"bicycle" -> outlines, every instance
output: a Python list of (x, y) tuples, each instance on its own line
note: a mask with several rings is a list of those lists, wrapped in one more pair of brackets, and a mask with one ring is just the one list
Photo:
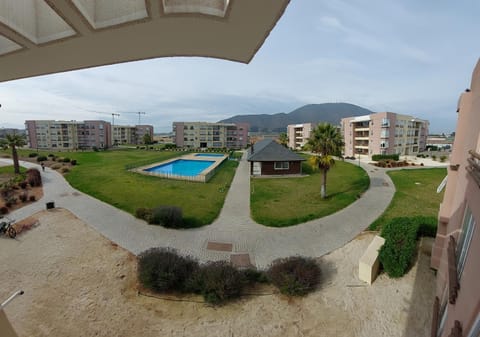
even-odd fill
[(0, 234), (3, 234), (8, 236), (13, 239), (14, 238), (15, 238), (17, 234), (15, 229), (12, 225), (14, 222), (15, 221), (7, 218), (1, 218), (0, 227)]

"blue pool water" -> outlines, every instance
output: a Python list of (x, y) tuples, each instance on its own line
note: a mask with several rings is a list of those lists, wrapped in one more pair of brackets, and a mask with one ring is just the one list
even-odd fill
[(208, 153), (204, 153), (200, 154), (195, 154), (195, 156), (202, 157), (223, 157), (224, 155), (224, 154)]
[(183, 176), (195, 176), (214, 163), (216, 161), (198, 160), (190, 160), (180, 159), (175, 161), (153, 167), (145, 170), (145, 171), (150, 172), (161, 174), (169, 174)]

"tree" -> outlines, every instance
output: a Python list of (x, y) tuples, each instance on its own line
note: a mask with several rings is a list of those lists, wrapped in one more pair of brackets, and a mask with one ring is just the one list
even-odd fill
[(143, 142), (145, 145), (149, 145), (153, 143), (153, 142), (152, 138), (150, 134), (146, 133), (143, 137)]
[(327, 173), (335, 163), (333, 156), (340, 154), (344, 144), (341, 134), (335, 126), (327, 123), (321, 123), (312, 132), (311, 136), (307, 144), (307, 148), (316, 155), (311, 157), (309, 161), (313, 168), (320, 169), (322, 173), (321, 197), (325, 199), (327, 195), (326, 191), (327, 181)]
[(14, 173), (19, 175), (20, 171), (19, 161), (18, 157), (17, 148), (25, 145), (25, 141), (23, 137), (19, 135), (13, 134), (7, 134), (6, 136), (6, 140), (9, 146), (12, 150), (12, 156), (14, 168)]
[(279, 140), (278, 138), (280, 144), (286, 147), (288, 147), (289, 138), (288, 137), (286, 133), (280, 133), (279, 138)]

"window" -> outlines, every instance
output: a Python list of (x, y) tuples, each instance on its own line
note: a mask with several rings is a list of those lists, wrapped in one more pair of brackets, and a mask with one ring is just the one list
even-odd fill
[(287, 161), (283, 161), (279, 162), (274, 162), (274, 169), (277, 170), (288, 170), (289, 168), (289, 162)]
[(458, 278), (460, 279), (465, 263), (469, 247), (470, 242), (472, 238), (475, 227), (475, 220), (468, 205), (465, 211), (465, 215), (463, 221), (462, 230), (459, 236), (458, 240), (456, 256), (457, 258), (457, 266)]
[(468, 333), (468, 337), (476, 337), (480, 336), (480, 315), (478, 315), (476, 321), (475, 321), (471, 330), (469, 334)]

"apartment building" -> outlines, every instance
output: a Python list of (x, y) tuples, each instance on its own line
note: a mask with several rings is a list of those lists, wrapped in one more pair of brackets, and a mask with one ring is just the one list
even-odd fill
[(32, 120), (26, 120), (25, 124), (28, 147), (38, 149), (68, 150), (89, 149), (94, 147), (101, 148), (107, 148), (111, 146), (111, 123), (101, 120), (77, 121)]
[(341, 129), (345, 143), (345, 156), (354, 156), (358, 154), (366, 155), (370, 156), (376, 154), (389, 154), (414, 155), (424, 150), (426, 146), (426, 141), (428, 134), (429, 122), (415, 117), (388, 112), (381, 112), (368, 115), (344, 118), (341, 121)]
[(301, 149), (308, 141), (310, 137), (312, 131), (316, 125), (312, 123), (304, 123), (302, 124), (292, 124), (287, 126), (288, 147), (292, 149)]
[(480, 60), (473, 73), (470, 90), (461, 94), (458, 104), (458, 121), (453, 145), (444, 196), (439, 212), (437, 233), (431, 259), (431, 267), (437, 270), (436, 293), (433, 315), (431, 336), (438, 337), (456, 336), (475, 337), (480, 336), (480, 270), (479, 266), (480, 256), (480, 230), (478, 226), (480, 222)]
[(149, 125), (140, 125), (130, 126), (115, 125), (113, 128), (113, 145), (130, 144), (144, 144), (144, 135), (148, 133), (153, 141), (153, 135), (154, 131), (153, 126)]
[(248, 141), (248, 133), (249, 125), (246, 123), (219, 123), (197, 122), (174, 122), (173, 125), (174, 141), (177, 147), (200, 148), (222, 148), (237, 149), (246, 148)]

